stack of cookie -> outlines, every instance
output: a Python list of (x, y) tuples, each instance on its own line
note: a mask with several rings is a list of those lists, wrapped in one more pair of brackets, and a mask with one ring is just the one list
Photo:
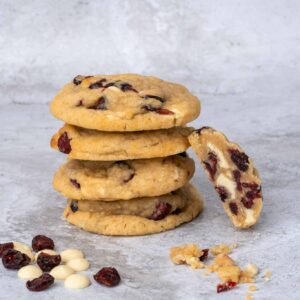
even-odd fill
[(184, 126), (200, 114), (200, 102), (185, 87), (156, 78), (131, 74), (121, 75), (78, 76), (61, 90), (51, 103), (51, 111), (54, 116), (67, 123), (52, 137), (51, 147), (69, 155), (68, 160), (57, 172), (54, 177), (54, 188), (69, 199), (63, 215), (69, 222), (87, 231), (108, 235), (141, 235), (159, 232), (173, 228), (196, 217), (202, 210), (202, 199), (195, 189), (189, 182), (194, 173), (194, 161), (184, 153), (189, 146), (188, 137), (193, 129)]

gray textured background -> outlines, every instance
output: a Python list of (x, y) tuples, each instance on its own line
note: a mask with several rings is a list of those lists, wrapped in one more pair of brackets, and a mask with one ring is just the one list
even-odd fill
[[(241, 286), (234, 291), (220, 295), (215, 294), (216, 277), (203, 278), (200, 271), (192, 271), (184, 267), (174, 267), (168, 259), (168, 249), (172, 246), (192, 241), (206, 247), (222, 242), (238, 242), (240, 246), (233, 255), (241, 264), (255, 262), (262, 270), (258, 280), (259, 291), (254, 294), (255, 299), (299, 299), (300, 266), (299, 189), (300, 150), (300, 29), (300, 2), (295, 0), (275, 0), (137, 1), (118, 1), (0, 0), (0, 67), (1, 71), (0, 90), (0, 187), (1, 195), (0, 242), (14, 240), (30, 243), (32, 236), (39, 233), (47, 234), (55, 239), (59, 250), (69, 247), (78, 247), (83, 249), (92, 263), (91, 276), (100, 266), (111, 265), (119, 268), (123, 282), (117, 289), (106, 289), (94, 285), (83, 291), (67, 291), (59, 284), (43, 294), (33, 294), (25, 290), (22, 282), (16, 279), (14, 272), (9, 272), (0, 267), (0, 299), (92, 299), (96, 296), (105, 299), (224, 299), (243, 300), (248, 286)], [(49, 139), (59, 126), (59, 122), (50, 116), (47, 104), (60, 87), (78, 74), (135, 72), (154, 75), (185, 84), (202, 100), (203, 111), (200, 117), (193, 125), (211, 125), (227, 133), (228, 137), (241, 144), (254, 159), (263, 179), (265, 204), (261, 220), (255, 228), (245, 231), (234, 230), (223, 211), (217, 196), (199, 166), (193, 181), (203, 193), (206, 201), (206, 209), (200, 217), (176, 230), (157, 235), (133, 238), (111, 238), (88, 234), (68, 225), (61, 217), (64, 201), (51, 187), (52, 174), (65, 157), (49, 149)], [(264, 269), (270, 269), (274, 274), (270, 282), (265, 284), (262, 278)]]

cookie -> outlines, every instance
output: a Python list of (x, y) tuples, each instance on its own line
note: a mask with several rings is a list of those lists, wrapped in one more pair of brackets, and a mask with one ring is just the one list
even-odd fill
[(70, 160), (60, 167), (54, 177), (53, 185), (56, 190), (68, 198), (78, 200), (100, 200), (109, 201), (118, 199), (126, 200), (139, 197), (148, 197), (162, 195), (168, 193), (181, 187), (188, 182), (194, 173), (194, 161), (188, 157), (184, 157), (180, 155), (175, 155), (164, 158), (158, 158), (112, 162)]
[(115, 160), (138, 159), (169, 156), (183, 152), (189, 147), (189, 144), (187, 136), (192, 132), (192, 128), (182, 127), (151, 131), (129, 132), (108, 132), (86, 129), (66, 124), (51, 138), (51, 147), (64, 153), (68, 154), (68, 157), (73, 159), (88, 160), (110, 161)]
[(65, 208), (64, 215), (68, 222), (84, 230), (95, 233), (106, 235), (133, 236), (157, 233), (175, 228), (181, 224), (188, 222), (197, 217), (203, 208), (203, 201), (201, 196), (192, 185), (188, 184), (181, 190), (186, 194), (187, 202), (185, 209), (177, 214), (171, 214), (160, 220), (153, 220), (138, 216), (128, 215), (116, 215), (104, 216), (100, 213), (96, 212), (79, 211), (73, 212), (69, 205)]
[(200, 103), (198, 99), (189, 92), (186, 88), (181, 85), (164, 81), (155, 77), (132, 74), (121, 74), (117, 75), (76, 76), (72, 82), (65, 85), (51, 103), (51, 111), (53, 115), (69, 124), (76, 125), (80, 127), (105, 131), (132, 131), (153, 130), (171, 128), (177, 126), (182, 126), (197, 118), (200, 112)]
[(240, 146), (229, 141), (224, 134), (208, 127), (204, 127), (193, 132), (189, 137), (190, 144), (197, 154), (200, 159), (205, 170), (213, 184), (221, 199), (225, 210), (227, 214), (235, 226), (239, 228), (247, 228), (257, 223), (262, 209), (263, 204), (262, 199), (261, 180), (252, 160), (247, 156)]
[(178, 213), (184, 209), (186, 205), (187, 201), (186, 193), (185, 195), (181, 188), (175, 191), (161, 196), (151, 197), (136, 198), (129, 201), (119, 200), (107, 202), (107, 201), (72, 200), (68, 200), (68, 204), (72, 211), (74, 212), (78, 211), (83, 212), (96, 212), (103, 215), (133, 215), (142, 217), (150, 219), (159, 219), (167, 215), (175, 212)]

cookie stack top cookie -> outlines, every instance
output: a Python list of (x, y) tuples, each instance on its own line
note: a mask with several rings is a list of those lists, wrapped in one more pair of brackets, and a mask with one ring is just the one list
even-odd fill
[(189, 92), (186, 88), (181, 85), (162, 80), (155, 77), (132, 74), (114, 75), (76, 76), (72, 82), (65, 85), (55, 98), (51, 104), (51, 111), (55, 117), (64, 121), (69, 124), (75, 125), (84, 128), (105, 131), (138, 131), (164, 129), (171, 128), (177, 126), (183, 126), (196, 118), (200, 112), (200, 103), (198, 99)]

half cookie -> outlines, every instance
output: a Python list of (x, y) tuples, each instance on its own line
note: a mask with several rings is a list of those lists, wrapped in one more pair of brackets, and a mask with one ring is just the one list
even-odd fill
[(190, 144), (200, 159), (205, 170), (209, 176), (221, 198), (225, 210), (235, 226), (239, 228), (247, 228), (253, 225), (258, 221), (261, 211), (263, 203), (262, 201), (261, 182), (258, 172), (255, 168), (252, 161), (244, 152), (239, 145), (231, 142), (226, 138), (224, 134), (208, 127), (204, 127), (193, 132), (189, 137)]
[(56, 190), (68, 198), (78, 200), (97, 200), (110, 201), (118, 199), (127, 200), (139, 197), (149, 197), (163, 195), (179, 188), (186, 184), (194, 174), (194, 161), (187, 156), (175, 155), (170, 157), (136, 160), (132, 160), (113, 162), (89, 161), (70, 160), (61, 167), (57, 172), (54, 177), (53, 185)]
[(80, 127), (105, 131), (134, 131), (151, 130), (171, 128), (177, 126), (182, 126), (195, 119), (200, 114), (200, 104), (199, 100), (181, 85), (164, 81), (155, 77), (132, 74), (120, 74), (115, 75), (79, 76), (75, 77), (72, 82), (64, 86), (51, 103), (51, 111), (54, 116), (69, 124), (75, 125)]
[(85, 129), (78, 127), (66, 124), (51, 138), (51, 147), (67, 154), (69, 158), (84, 160), (94, 160), (105, 161), (133, 159), (138, 159), (169, 156), (183, 152), (189, 147), (188, 136), (192, 131), (192, 128), (180, 127), (170, 129), (150, 131), (128, 132), (108, 132)]
[[(71, 209), (70, 202), (65, 209), (64, 215), (68, 222), (81, 228), (87, 231), (105, 235), (121, 235), (126, 236), (151, 234), (160, 232), (175, 228), (176, 227), (183, 223), (188, 222), (195, 218), (203, 209), (203, 201), (201, 196), (192, 185), (188, 184), (181, 189), (180, 193), (183, 193), (186, 200), (186, 205), (180, 211), (176, 210), (167, 214), (162, 218), (154, 220), (154, 219), (133, 215), (104, 215), (100, 212), (83, 211)], [(165, 198), (171, 196), (162, 196), (162, 198), (159, 197), (158, 203), (167, 203)], [(138, 201), (144, 201), (142, 198)]]

